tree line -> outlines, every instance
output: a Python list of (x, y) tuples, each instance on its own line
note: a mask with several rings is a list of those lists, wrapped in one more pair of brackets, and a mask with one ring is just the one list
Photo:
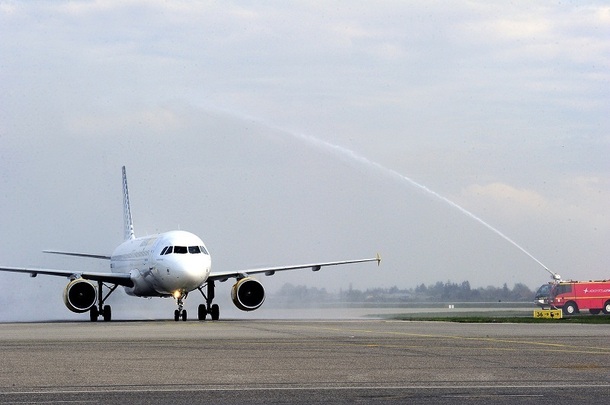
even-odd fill
[(372, 288), (364, 290), (354, 289), (350, 286), (347, 290), (342, 289), (337, 293), (328, 292), (325, 288), (310, 287), (303, 285), (284, 284), (274, 296), (287, 301), (306, 302), (388, 302), (495, 302), (507, 301), (512, 302), (529, 302), (533, 300), (534, 292), (523, 283), (515, 283), (511, 289), (505, 282), (502, 287), (491, 286), (472, 288), (468, 281), (457, 283), (449, 281), (445, 282), (440, 281), (430, 285), (421, 284), (411, 288), (400, 288), (396, 286), (388, 288)]

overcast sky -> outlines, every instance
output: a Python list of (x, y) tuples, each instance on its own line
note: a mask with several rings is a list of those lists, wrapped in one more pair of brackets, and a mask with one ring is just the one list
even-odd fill
[[(43, 248), (109, 254), (122, 240), (121, 165), (127, 165), (136, 235), (181, 228), (199, 234), (212, 253), (214, 271), (383, 255), (383, 266), (359, 265), (325, 271), (282, 274), (261, 279), (270, 292), (288, 282), (328, 288), (409, 287), (441, 281), (469, 281), (474, 287), (522, 282), (533, 288), (551, 279), (542, 266), (496, 233), (415, 183), (451, 200), (519, 244), (542, 263), (565, 278), (597, 279), (610, 277), (610, 6), (605, 2), (376, 1), (372, 2), (211, 2), (167, 1), (21, 2), (0, 0), (0, 257), (1, 265), (106, 270), (107, 263), (42, 255)], [(39, 302), (60, 309), (64, 279), (1, 274), (2, 302)], [(230, 294), (227, 282), (216, 294)], [(0, 319), (13, 311), (2, 305)]]

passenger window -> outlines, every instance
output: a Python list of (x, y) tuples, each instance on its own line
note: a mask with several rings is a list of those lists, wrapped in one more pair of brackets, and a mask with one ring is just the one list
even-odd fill
[(186, 254), (187, 252), (187, 247), (185, 246), (174, 246), (174, 253), (177, 254)]
[(201, 252), (199, 246), (189, 246), (188, 249), (189, 253), (194, 254), (200, 254)]

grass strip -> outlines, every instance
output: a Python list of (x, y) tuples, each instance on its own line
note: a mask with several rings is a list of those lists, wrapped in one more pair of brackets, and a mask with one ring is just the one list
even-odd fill
[(398, 314), (384, 317), (391, 320), (416, 321), (430, 321), (445, 322), (468, 323), (563, 323), (586, 324), (610, 324), (610, 316), (593, 316), (589, 315), (575, 316), (571, 316), (558, 319), (542, 318), (535, 318), (531, 316), (492, 315), (487, 314), (483, 315), (446, 316), (444, 315), (433, 316), (422, 314), (406, 314), (402, 315)]

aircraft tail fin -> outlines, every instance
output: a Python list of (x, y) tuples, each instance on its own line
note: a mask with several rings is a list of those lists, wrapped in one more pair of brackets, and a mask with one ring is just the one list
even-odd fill
[(135, 236), (129, 198), (128, 187), (127, 183), (126, 170), (125, 166), (122, 167), (123, 190), (124, 228), (124, 239), (127, 240), (131, 239), (135, 239)]

